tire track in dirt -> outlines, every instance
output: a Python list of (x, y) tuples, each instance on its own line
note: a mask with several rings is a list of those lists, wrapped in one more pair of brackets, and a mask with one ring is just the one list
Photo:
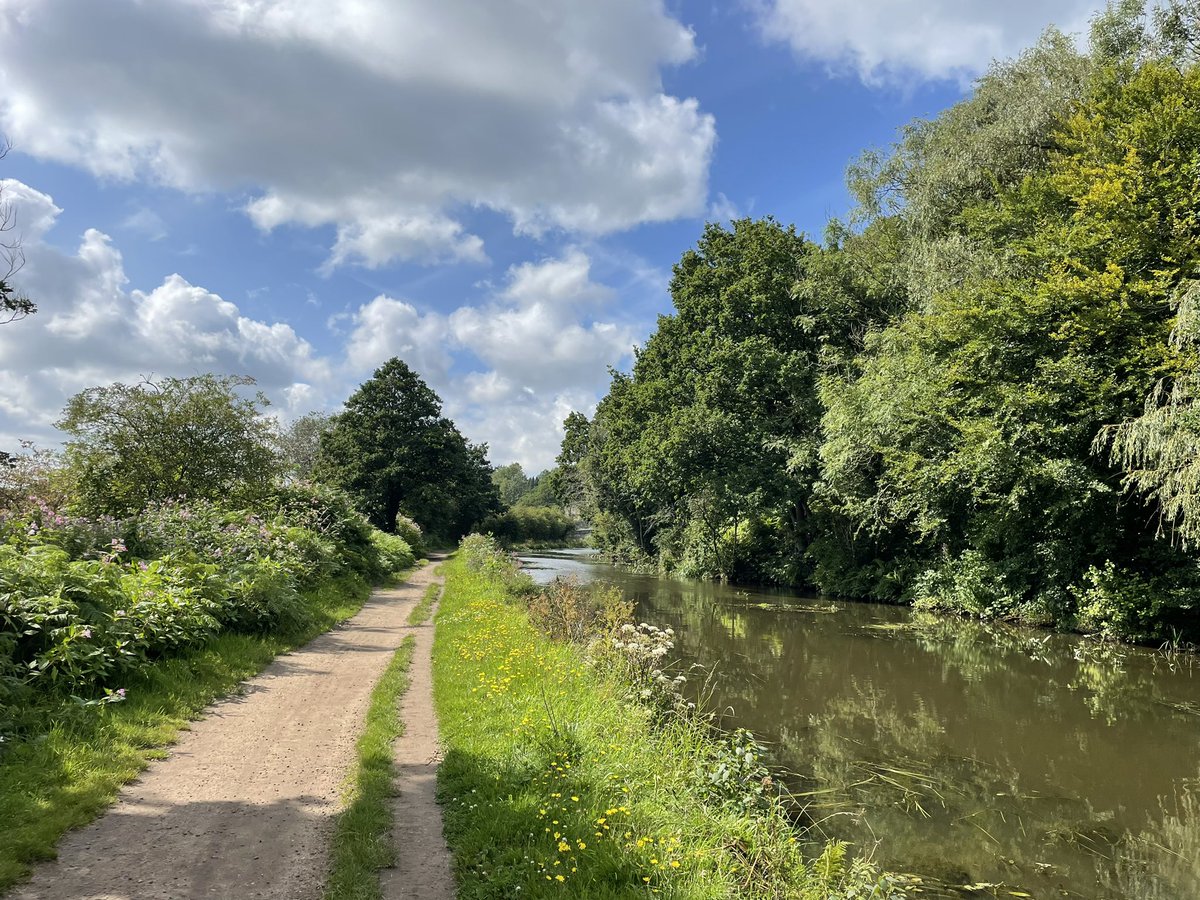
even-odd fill
[(410, 684), (401, 702), (401, 717), (405, 725), (404, 733), (394, 744), (398, 794), (392, 803), (395, 823), (393, 839), (396, 851), (396, 866), (382, 873), (381, 884), (383, 900), (451, 900), (456, 895), (450, 854), (443, 837), (441, 808), (436, 801), (436, 771), (440, 759), (436, 713), (433, 700), (432, 671), (433, 618), (438, 608), (436, 603), (428, 623), (409, 628), (417, 638), (410, 670)]

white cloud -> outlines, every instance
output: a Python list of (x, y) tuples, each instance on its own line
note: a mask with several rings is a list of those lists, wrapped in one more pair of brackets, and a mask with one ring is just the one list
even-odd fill
[(447, 344), (449, 334), (445, 318), (435, 313), (422, 314), (410, 303), (380, 294), (352, 315), (353, 328), (346, 347), (346, 358), (351, 371), (357, 374), (367, 374), (393, 357), (398, 356), (437, 388), (445, 384), (452, 363)]
[(219, 190), (249, 195), (246, 211), (263, 230), (288, 224), (335, 227), (337, 237), (326, 266), (354, 263), (376, 268), (393, 259), (469, 261), (484, 259), (482, 244), (456, 217), (464, 207), (482, 206), (501, 211), (524, 233), (559, 227), (592, 235), (703, 212), (716, 124), (693, 100), (666, 95), (659, 72), (695, 58), (694, 35), (666, 11), (662, 0), (616, 0), (592, 5), (570, 0), (402, 0), (360, 0), (348, 5), (318, 0), (8, 0), (0, 5), (0, 127), (22, 152), (83, 167), (101, 177), (150, 180), (191, 191)]
[(1035, 42), (1045, 28), (1052, 24), (1069, 33), (1085, 30), (1089, 19), (1103, 4), (1090, 0), (1011, 0), (1002, 4), (987, 0), (844, 0), (835, 4), (824, 0), (759, 0), (755, 7), (760, 28), (768, 39), (788, 43), (798, 55), (855, 72), (868, 84), (910, 80), (967, 79), (982, 73), (993, 60), (1008, 58)]
[(94, 229), (87, 230), (74, 251), (60, 250), (45, 239), (60, 211), (50, 196), (12, 180), (0, 183), (0, 190), (24, 225), (25, 268), (20, 272), (20, 287), (40, 304), (37, 315), (0, 328), (0, 448), (25, 437), (51, 444), (59, 439), (52, 426), (69, 396), (87, 387), (148, 376), (184, 376), (208, 372), (252, 375), (285, 419), (313, 410), (334, 410), (372, 370), (393, 356), (400, 356), (444, 398), (447, 413), (472, 440), (489, 442), (495, 462), (519, 461), (533, 473), (552, 465), (561, 439), (561, 420), (573, 409), (591, 411), (607, 380), (606, 369), (627, 359), (636, 335), (633, 326), (608, 316), (616, 294), (592, 279), (588, 255), (572, 248), (561, 256), (511, 267), (503, 287), (492, 291), (481, 307), (463, 306), (448, 316), (421, 310), (408, 301), (381, 295), (338, 317), (340, 348), (323, 355), (289, 325), (245, 316), (236, 304), (173, 273), (151, 290), (130, 289), (121, 256), (110, 237)]
[(312, 401), (309, 385), (318, 385), (327, 393), (334, 380), (334, 368), (287, 324), (262, 322), (242, 315), (234, 304), (173, 274), (150, 292), (128, 291), (122, 258), (108, 236), (94, 229), (86, 230), (75, 252), (64, 252), (43, 240), (59, 211), (49, 196), (11, 179), (0, 186), (23, 224), (22, 240), (26, 263), (18, 277), (21, 289), (40, 304), (38, 314), (0, 328), (0, 432), (7, 445), (22, 437), (55, 440), (52, 427), (69, 395), (90, 386), (154, 375), (190, 375), (205, 372), (251, 374), (272, 398)]
[(539, 393), (596, 384), (597, 376), (630, 352), (635, 339), (631, 327), (593, 319), (587, 314), (611, 299), (612, 291), (589, 280), (590, 260), (581, 250), (571, 250), (563, 258), (519, 265), (510, 270), (508, 285), (493, 302), (480, 307), (462, 307), (448, 317), (455, 339), (506, 379), (512, 395), (521, 389)]

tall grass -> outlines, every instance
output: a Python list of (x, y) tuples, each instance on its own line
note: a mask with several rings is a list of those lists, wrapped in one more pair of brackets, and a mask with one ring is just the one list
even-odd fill
[(733, 763), (730, 747), (717, 739), (701, 719), (636, 702), (630, 685), (616, 670), (589, 664), (580, 645), (552, 640), (533, 626), (518, 596), (523, 586), (498, 560), (472, 561), (469, 554), (446, 565), (447, 580), (438, 615), (434, 654), (435, 694), (446, 756), (439, 772), (439, 793), (445, 809), (445, 834), (454, 853), (460, 898), (565, 897), (595, 900), (654, 896), (678, 898), (885, 898), (899, 892), (861, 863), (846, 867), (843, 847), (831, 845), (817, 861), (806, 860), (792, 824), (776, 802), (753, 808), (719, 799), (710, 788), (719, 765)]

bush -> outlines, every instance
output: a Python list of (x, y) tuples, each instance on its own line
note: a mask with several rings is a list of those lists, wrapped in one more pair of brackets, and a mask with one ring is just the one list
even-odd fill
[(156, 502), (127, 519), (73, 517), (57, 513), (49, 504), (34, 502), (0, 521), (0, 735), (14, 732), (17, 704), (35, 696), (73, 696), (86, 703), (105, 702), (128, 674), (225, 631), (294, 634), (308, 625), (312, 614), (301, 593), (346, 572), (375, 579), (412, 565), (415, 558), (406, 540), (372, 530), (341, 493), (307, 484), (283, 487), (258, 510), (233, 509), (210, 500)]
[(371, 533), (371, 541), (375, 551), (376, 561), (374, 573), (375, 577), (385, 577), (415, 564), (415, 556), (409, 544), (399, 536), (384, 533), (374, 529)]
[(634, 602), (626, 600), (620, 589), (612, 586), (584, 587), (574, 579), (559, 578), (530, 598), (528, 608), (531, 621), (542, 631), (552, 638), (586, 645), (594, 641), (606, 642), (615, 636), (622, 626), (632, 621)]
[(422, 554), (425, 550), (422, 529), (414, 520), (402, 513), (398, 513), (395, 520), (395, 534), (406, 542), (415, 554)]

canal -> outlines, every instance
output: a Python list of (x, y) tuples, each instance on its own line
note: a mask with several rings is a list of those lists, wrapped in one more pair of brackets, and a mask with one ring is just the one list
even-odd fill
[(1191, 655), (1109, 645), (1073, 636), (935, 616), (886, 605), (841, 602), (774, 591), (633, 574), (601, 563), (587, 550), (522, 555), (529, 574), (542, 583), (560, 576), (615, 583), (637, 601), (640, 620), (676, 629), (677, 666), (726, 727), (748, 727), (771, 748), (772, 763), (806, 806), (804, 818), (814, 840), (843, 839), (887, 869), (921, 876), (927, 896), (1065, 897), (1098, 900), (1195, 900), (1200, 897), (1200, 660)]

